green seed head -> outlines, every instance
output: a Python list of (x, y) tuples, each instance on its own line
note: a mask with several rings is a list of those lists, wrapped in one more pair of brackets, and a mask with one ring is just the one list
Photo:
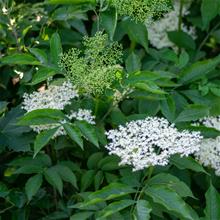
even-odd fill
[(130, 16), (132, 20), (134, 20), (137, 22), (148, 22), (152, 20), (154, 16), (159, 16), (163, 13), (168, 11), (170, 8), (170, 0), (121, 0), (112, 0), (112, 4), (117, 10), (120, 15)]
[(121, 46), (117, 42), (109, 43), (107, 35), (100, 32), (97, 32), (94, 37), (85, 37), (83, 41), (83, 46), (86, 48), (82, 51), (74, 48), (65, 53), (61, 56), (60, 65), (63, 70), (65, 75), (81, 92), (95, 95), (95, 96), (103, 94), (106, 89), (111, 87), (113, 81), (117, 79), (117, 71), (120, 67), (117, 65), (120, 63), (122, 55), (122, 50)]

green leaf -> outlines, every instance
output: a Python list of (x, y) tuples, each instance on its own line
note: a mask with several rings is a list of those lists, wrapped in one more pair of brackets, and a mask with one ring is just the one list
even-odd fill
[(138, 102), (138, 106), (139, 114), (146, 114), (150, 116), (155, 116), (158, 112), (160, 109), (160, 102), (157, 100), (150, 100), (140, 99)]
[(185, 202), (176, 192), (167, 187), (162, 185), (158, 186), (154, 185), (156, 186), (151, 186), (146, 189), (145, 193), (152, 198), (154, 202), (161, 205), (168, 211), (177, 216), (181, 219), (194, 220), (199, 220), (199, 218), (195, 211), (187, 204)]
[(102, 159), (98, 162), (98, 168), (99, 168), (104, 171), (110, 171), (117, 170), (119, 169), (119, 165), (118, 165), (120, 161), (119, 157), (112, 155), (108, 156), (107, 156)]
[(51, 62), (57, 66), (58, 66), (58, 63), (60, 59), (60, 55), (62, 54), (62, 46), (60, 37), (58, 33), (54, 33), (51, 37), (50, 42), (50, 48)]
[(170, 95), (165, 97), (167, 98), (165, 99), (160, 102), (161, 110), (162, 114), (171, 122), (173, 122), (176, 117), (176, 107), (175, 102), (172, 96)]
[(137, 88), (151, 93), (160, 95), (167, 94), (166, 92), (162, 90), (152, 81), (146, 81), (142, 83), (136, 83), (134, 86)]
[(42, 184), (43, 178), (42, 179), (42, 174), (38, 174), (34, 176), (30, 178), (29, 178), (25, 185), (25, 191), (27, 195), (29, 201), (31, 200), (33, 196), (37, 193), (40, 188)]
[(97, 161), (100, 161), (103, 157), (104, 153), (102, 152), (95, 152), (97, 153), (93, 153), (88, 159), (87, 163), (87, 167), (90, 169), (96, 169), (98, 168), (98, 164)]
[(117, 24), (117, 22), (116, 9), (112, 8), (109, 9), (101, 13), (100, 20), (100, 24), (101, 28), (105, 29), (108, 34), (111, 41), (113, 41), (113, 39), (115, 32)]
[(1, 62), (4, 64), (21, 65), (39, 65), (41, 64), (36, 58), (29, 54), (14, 54), (1, 58)]
[(0, 182), (0, 198), (5, 198), (9, 193), (10, 192), (8, 188), (4, 183)]
[(105, 218), (110, 216), (130, 206), (134, 204), (136, 202), (133, 200), (122, 200), (114, 202), (113, 202), (109, 204), (109, 205), (99, 212), (98, 211), (98, 215), (96, 219), (99, 220), (104, 220)]
[(5, 112), (7, 108), (8, 102), (4, 101), (0, 101), (0, 115), (4, 112)]
[(205, 220), (216, 220), (220, 219), (220, 195), (216, 189), (214, 188), (212, 184), (210, 184), (210, 186), (208, 190), (205, 195), (206, 199), (206, 207), (204, 211), (205, 211)]
[(88, 4), (86, 3), (96, 4), (96, 0), (46, 0), (46, 3), (51, 4)]
[(30, 85), (34, 85), (46, 80), (50, 77), (55, 75), (58, 72), (54, 69), (49, 67), (42, 67), (38, 69), (36, 73), (33, 77), (31, 82)]
[(141, 70), (141, 60), (139, 56), (133, 52), (128, 56), (128, 58), (127, 58), (125, 63), (126, 65), (126, 69), (128, 73), (130, 73)]
[(97, 147), (99, 147), (98, 139), (95, 128), (91, 125), (88, 123), (84, 121), (76, 121), (75, 124), (80, 130), (86, 139), (89, 141)]
[(209, 25), (210, 21), (217, 16), (220, 10), (220, 4), (219, 0), (211, 0), (213, 1), (207, 0), (202, 0), (201, 9), (202, 19), (204, 27), (207, 28)]
[(182, 197), (190, 197), (195, 198), (192, 193), (191, 189), (182, 181), (177, 178), (177, 177), (172, 175), (168, 173), (160, 173), (151, 178), (148, 182), (148, 183), (150, 186), (163, 185), (169, 188), (170, 188), (176, 192)]
[(141, 23), (137, 23), (128, 19), (123, 21), (122, 22), (122, 26), (132, 42), (134, 42), (138, 43), (144, 47), (147, 52), (148, 49), (148, 36), (147, 29), (145, 25)]
[[(107, 186), (106, 186), (99, 190), (88, 195), (87, 199), (83, 202), (82, 203), (71, 206), (69, 207), (72, 208), (79, 208), (83, 209), (90, 206), (98, 204), (98, 203), (117, 198), (128, 195), (129, 194), (134, 193), (135, 191), (133, 188), (125, 184), (117, 183), (112, 183)], [(89, 180), (90, 182), (90, 179), (84, 179), (88, 181)], [(93, 178), (92, 179), (93, 181)]]
[(89, 195), (88, 197), (90, 201), (94, 199), (100, 199), (104, 201), (114, 199), (122, 196), (127, 195), (134, 192), (133, 188), (127, 185), (119, 183), (112, 183), (107, 186), (103, 187), (102, 189), (95, 192)]
[(47, 59), (47, 55), (43, 50), (36, 48), (30, 48), (29, 51), (43, 64), (47, 64), (48, 60)]
[(45, 179), (46, 179), (48, 183), (57, 189), (61, 196), (62, 196), (63, 187), (63, 183), (61, 178), (58, 172), (55, 167), (53, 167), (46, 169), (44, 172)]
[(77, 213), (71, 216), (70, 219), (71, 220), (86, 220), (91, 216), (93, 215), (93, 212), (79, 212), (81, 213)]
[(26, 125), (24, 126), (36, 125), (49, 124), (56, 123), (56, 124), (61, 120), (65, 119), (65, 115), (62, 112), (62, 111), (55, 109), (37, 109), (39, 110), (34, 110), (25, 114), (18, 122), (18, 125)]
[(175, 155), (170, 158), (171, 163), (173, 164), (180, 169), (188, 169), (196, 172), (200, 172), (208, 174), (204, 169), (202, 165), (197, 162), (196, 160), (189, 156), (187, 157), (180, 157), (179, 155)]
[(17, 169), (14, 173), (15, 174), (28, 174), (39, 173), (43, 171), (43, 169), (41, 165), (40, 165), (29, 164), (25, 165)]
[(196, 47), (196, 45), (192, 37), (188, 34), (182, 31), (170, 31), (172, 32), (168, 32), (168, 36), (170, 40), (178, 46), (178, 47), (187, 49), (192, 50), (194, 50)]
[(186, 84), (197, 80), (202, 78), (215, 68), (220, 62), (220, 56), (215, 57), (215, 58), (202, 61), (197, 62), (184, 69), (184, 70), (180, 72), (180, 78), (179, 83)]
[(18, 152), (19, 151), (30, 151), (30, 145), (33, 141), (33, 140), (32, 136), (25, 132), (27, 132), (31, 130), (27, 127), (19, 126), (17, 124), (18, 120), (22, 115), (23, 117), (24, 112), (20, 107), (20, 106), (15, 107), (17, 108), (13, 108), (2, 117), (0, 117), (0, 144), (1, 148), (6, 147), (7, 147), (11, 150)]
[(76, 126), (72, 125), (65, 123), (67, 124), (63, 124), (63, 126), (65, 130), (71, 139), (75, 142), (83, 149), (83, 141), (81, 137), (82, 136), (81, 132)]
[(98, 190), (101, 184), (103, 183), (104, 177), (103, 171), (98, 171), (95, 176), (94, 180), (94, 184), (95, 190)]
[(80, 189), (81, 187), (81, 192), (84, 192), (87, 188), (91, 186), (92, 182), (94, 181), (95, 173), (96, 173), (95, 170), (88, 170), (82, 175), (81, 180), (81, 184)]
[(189, 61), (190, 58), (188, 54), (185, 50), (183, 50), (180, 55), (177, 64), (176, 62), (177, 67), (181, 69), (187, 65)]
[(213, 94), (216, 96), (220, 97), (220, 88), (212, 88), (214, 87), (210, 88), (210, 90), (212, 93)]
[(217, 129), (204, 126), (186, 126), (186, 129), (190, 131), (199, 131), (204, 138), (217, 138), (215, 137), (220, 136), (220, 130), (217, 130)]
[(125, 115), (124, 114), (119, 108), (115, 107), (111, 112), (110, 117), (111, 123), (114, 125), (118, 126), (126, 123), (127, 120)]
[(152, 209), (149, 202), (145, 200), (138, 200), (136, 206), (136, 220), (150, 220), (150, 213), (152, 210)]
[(75, 175), (69, 167), (59, 164), (60, 165), (56, 165), (55, 168), (59, 174), (63, 181), (65, 181), (70, 183), (76, 188), (78, 188), (77, 183), (77, 179)]
[(34, 157), (38, 154), (41, 149), (47, 144), (54, 135), (59, 128), (60, 127), (58, 127), (48, 130), (42, 132), (38, 134), (34, 143)]
[(192, 105), (189, 105), (181, 112), (180, 113), (175, 120), (176, 124), (178, 122), (182, 122), (193, 121), (197, 120), (206, 116), (209, 114), (209, 107), (202, 105), (194, 104), (190, 104)]

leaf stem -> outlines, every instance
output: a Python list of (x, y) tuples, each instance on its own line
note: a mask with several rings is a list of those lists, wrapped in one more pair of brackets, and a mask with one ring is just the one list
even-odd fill
[[(135, 201), (139, 201), (143, 195), (148, 186), (147, 182), (149, 181), (153, 173), (154, 169), (153, 165), (152, 167), (151, 165), (148, 169), (148, 171), (144, 177), (143, 177), (142, 181), (144, 182), (144, 180), (147, 176), (146, 182), (142, 188), (140, 192), (139, 190), (140, 188), (138, 189), (136, 194), (135, 195), (134, 199)], [(131, 210), (131, 213), (135, 212), (134, 211), (135, 206), (134, 204)]]
[[(178, 15), (178, 31), (179, 33), (182, 29), (182, 22), (183, 8), (183, 0), (180, 0), (179, 17)], [(178, 47), (178, 53), (180, 56), (181, 51), (181, 47)]]

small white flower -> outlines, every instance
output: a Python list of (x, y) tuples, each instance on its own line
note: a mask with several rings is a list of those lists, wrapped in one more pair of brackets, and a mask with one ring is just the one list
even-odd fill
[(114, 154), (120, 157), (121, 159), (120, 165), (131, 165), (134, 171), (143, 169), (147, 167), (152, 166), (159, 165), (164, 166), (168, 164), (170, 156), (174, 154), (180, 154), (180, 156), (187, 156), (199, 150), (200, 143), (202, 139), (199, 132), (194, 132), (184, 131), (180, 132), (175, 128), (173, 124), (171, 126), (166, 119), (154, 117), (148, 117), (143, 120), (132, 121), (128, 123), (124, 126), (119, 126), (119, 129), (111, 130), (106, 133), (108, 138), (110, 142), (106, 147), (109, 151), (110, 154)]
[(13, 19), (10, 19), (9, 22), (10, 26), (13, 26), (14, 25), (16, 21), (14, 17)]
[(209, 167), (209, 166), (214, 169), (217, 176), (220, 176), (220, 137), (218, 137), (214, 139), (205, 139), (203, 140), (199, 151), (195, 153), (196, 158), (199, 162), (205, 166)]
[[(149, 25), (147, 23), (148, 33), (149, 40), (152, 45), (158, 49), (160, 49), (166, 47), (174, 47), (174, 44), (170, 41), (168, 37), (167, 32), (171, 31), (175, 31), (178, 30), (179, 21), (178, 16), (179, 18), (179, 13), (180, 3), (176, 1), (175, 0), (174, 6), (174, 10), (173, 10), (166, 14), (160, 19), (156, 21)], [(182, 24), (182, 30), (190, 35), (195, 39), (196, 38), (195, 29), (196, 28), (192, 27), (188, 28), (186, 25)], [(182, 16), (189, 14), (187, 5), (184, 5), (183, 10)]]
[(63, 110), (66, 105), (71, 104), (71, 99), (78, 97), (78, 93), (74, 86), (70, 82), (66, 81), (61, 86), (53, 85), (49, 85), (47, 89), (42, 91), (34, 92), (30, 94), (24, 94), (24, 100), (22, 106), (22, 108), (26, 110), (28, 112), (38, 109), (46, 109), (46, 108)]
[(8, 14), (8, 10), (4, 5), (2, 8), (2, 12), (5, 16), (6, 15)]
[(87, 109), (78, 109), (78, 111), (71, 111), (70, 115), (66, 116), (71, 120), (74, 119), (74, 118), (78, 120), (82, 120), (86, 121), (90, 124), (95, 124), (95, 116), (92, 115), (92, 111)]
[(19, 70), (14, 70), (14, 71), (18, 76), (21, 80), (22, 79), (24, 75), (24, 72), (18, 71)]

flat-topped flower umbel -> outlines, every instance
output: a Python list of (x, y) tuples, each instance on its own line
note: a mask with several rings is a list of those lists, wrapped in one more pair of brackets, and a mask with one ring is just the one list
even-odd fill
[(152, 117), (148, 117), (143, 120), (132, 121), (128, 123), (124, 126), (119, 126), (119, 129), (111, 130), (106, 133), (108, 138), (110, 142), (106, 147), (109, 151), (110, 154), (115, 154), (121, 158), (120, 164), (123, 165), (127, 164), (132, 166), (134, 171), (143, 169), (152, 166), (159, 165), (164, 166), (168, 164), (170, 156), (176, 154), (180, 154), (180, 156), (187, 156), (199, 150), (202, 137), (199, 132), (190, 132), (185, 130), (180, 132), (175, 128), (173, 124), (170, 125), (168, 121), (164, 118)]
[(62, 85), (49, 85), (45, 90), (41, 91), (36, 91), (30, 94), (25, 93), (23, 97), (24, 99), (23, 103), (22, 104), (22, 108), (28, 112), (39, 109), (48, 109), (46, 108), (63, 110), (65, 106), (71, 103), (71, 99), (78, 97), (78, 92), (73, 85), (69, 81), (65, 81)]

